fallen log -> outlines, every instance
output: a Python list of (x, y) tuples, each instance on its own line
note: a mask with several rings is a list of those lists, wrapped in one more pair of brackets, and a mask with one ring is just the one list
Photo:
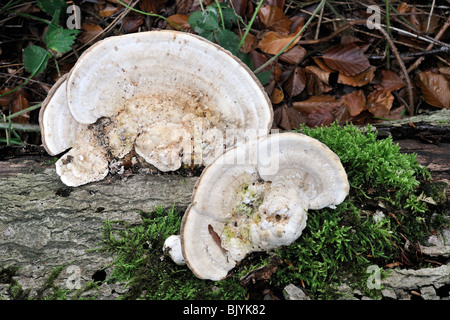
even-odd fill
[[(70, 288), (71, 281), (77, 276), (81, 286), (96, 277), (97, 272), (113, 261), (107, 253), (93, 251), (102, 240), (102, 228), (106, 220), (122, 220), (131, 224), (137, 224), (141, 222), (139, 211), (148, 212), (157, 206), (170, 207), (175, 206), (181, 215), (190, 202), (193, 188), (198, 178), (194, 176), (135, 174), (122, 178), (110, 177), (102, 181), (75, 188), (68, 187), (63, 184), (56, 173), (50, 157), (40, 150), (33, 153), (27, 152), (20, 156), (12, 155), (0, 157), (0, 269), (10, 266), (20, 267), (15, 278), (23, 289), (31, 289), (31, 296), (36, 295), (36, 291), (43, 286), (53, 268), (62, 265), (66, 266), (56, 283), (63, 288)], [(400, 146), (403, 152), (415, 152), (420, 163), (428, 168), (435, 180), (450, 183), (450, 110), (442, 110), (434, 114), (400, 121), (386, 122), (375, 124), (380, 138), (391, 136)], [(113, 299), (115, 295), (111, 288), (106, 285), (107, 289), (98, 292), (97, 299)], [(0, 297), (5, 294), (8, 285), (0, 282)]]

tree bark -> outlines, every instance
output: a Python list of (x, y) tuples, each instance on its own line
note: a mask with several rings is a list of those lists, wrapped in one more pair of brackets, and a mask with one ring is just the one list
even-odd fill
[[(72, 288), (68, 280), (78, 280), (81, 286), (90, 281), (96, 272), (112, 262), (112, 258), (106, 253), (88, 251), (98, 247), (102, 234), (102, 227), (106, 220), (121, 220), (134, 224), (141, 221), (138, 211), (150, 212), (157, 206), (170, 207), (174, 205), (181, 214), (189, 204), (194, 184), (198, 178), (173, 175), (136, 175), (120, 180), (110, 178), (103, 181), (75, 188), (69, 188), (62, 183), (52, 166), (44, 165), (41, 160), (36, 161), (26, 160), (19, 163), (15, 161), (0, 161), (0, 267), (19, 266), (18, 280), (23, 289), (32, 288), (31, 295), (35, 294), (34, 290), (41, 288), (53, 267), (66, 265), (57, 283), (63, 289)], [(98, 298), (109, 298), (111, 291), (106, 290)], [(75, 272), (79, 272), (80, 279), (75, 279)]]

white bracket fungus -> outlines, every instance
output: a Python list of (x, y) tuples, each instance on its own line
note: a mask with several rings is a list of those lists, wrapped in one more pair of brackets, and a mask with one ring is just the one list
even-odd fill
[(237, 58), (227, 51), (203, 38), (183, 32), (171, 31), (151, 31), (107, 38), (98, 42), (82, 54), (66, 79), (62, 80), (49, 94), (46, 107), (41, 110), (41, 126), (44, 146), (50, 154), (58, 154), (71, 147), (71, 151), (57, 162), (58, 173), (65, 184), (75, 186), (102, 179), (107, 175), (109, 163), (119, 160), (134, 152), (161, 171), (171, 171), (179, 169), (184, 164), (207, 165), (227, 149), (247, 140), (249, 136), (263, 137), (267, 135), (272, 124), (273, 113), (269, 98), (253, 73)]
[(307, 210), (328, 207), (333, 208), (344, 200), (350, 190), (346, 173), (338, 157), (327, 147), (317, 140), (301, 134), (293, 133), (271, 134), (267, 139), (254, 140), (230, 150), (217, 159), (204, 170), (195, 187), (192, 201), (183, 218), (181, 230), (181, 239), (183, 254), (187, 264), (196, 276), (203, 279), (219, 280), (225, 277), (230, 270), (250, 252), (271, 250), (281, 246), (289, 245), (299, 237), (306, 226)]

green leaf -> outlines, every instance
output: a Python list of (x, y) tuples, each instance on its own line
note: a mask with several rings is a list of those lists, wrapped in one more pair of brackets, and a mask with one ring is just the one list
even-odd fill
[(59, 13), (66, 10), (67, 6), (67, 5), (64, 0), (37, 0), (37, 4), (42, 11), (53, 17), (57, 17), (56, 21), (57, 20), (59, 20)]
[(31, 45), (24, 49), (22, 57), (24, 65), (24, 67), (28, 72), (38, 74), (42, 72), (46, 67), (49, 60), (51, 56), (51, 54), (41, 47), (33, 45)]
[(218, 18), (216, 14), (212, 11), (208, 11), (204, 13), (200, 11), (197, 11), (192, 13), (188, 20), (188, 22), (193, 30), (197, 33), (201, 33), (205, 31), (212, 31), (218, 28), (219, 26)]
[(43, 39), (46, 44), (48, 49), (58, 54), (62, 54), (71, 50), (71, 45), (75, 42), (76, 36), (79, 32), (79, 30), (73, 29), (65, 29), (61, 27), (58, 27), (53, 30), (49, 32), (46, 35), (45, 39)]
[(269, 81), (271, 73), (271, 71), (265, 71), (267, 72), (263, 72), (256, 74), (256, 76), (263, 86), (267, 84)]
[(232, 29), (230, 28), (234, 25), (233, 24), (237, 23), (238, 16), (236, 15), (235, 11), (231, 8), (224, 8), (223, 10), (222, 8), (222, 13), (226, 29)]

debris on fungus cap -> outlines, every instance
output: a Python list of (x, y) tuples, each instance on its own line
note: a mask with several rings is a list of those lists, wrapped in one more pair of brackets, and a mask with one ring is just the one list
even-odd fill
[(298, 133), (281, 133), (270, 135), (267, 139), (254, 140), (230, 150), (216, 160), (205, 169), (196, 184), (191, 203), (183, 217), (181, 231), (181, 239), (183, 254), (187, 264), (196, 276), (203, 279), (218, 280), (223, 279), (232, 268), (250, 252), (267, 251), (290, 244), (298, 238), (306, 226), (307, 210), (328, 207), (333, 208), (344, 200), (350, 190), (346, 173), (338, 157), (327, 147), (317, 140)]
[(41, 133), (41, 137), (44, 147), (49, 154), (53, 156), (62, 153), (74, 145), (76, 136), (73, 132), (77, 132), (80, 123), (74, 119), (68, 107), (65, 88), (67, 75), (64, 75), (56, 82), (50, 90), (46, 98), (42, 104), (39, 115), (39, 120)]
[[(249, 68), (225, 49), (199, 36), (177, 31), (150, 31), (106, 38), (98, 42), (82, 54), (68, 76), (65, 94), (68, 108), (75, 121), (89, 130), (95, 131), (93, 137), (102, 151), (95, 153), (101, 161), (100, 167), (104, 168), (104, 160), (99, 153), (104, 152), (109, 162), (118, 161), (135, 151), (143, 162), (148, 162), (161, 171), (175, 171), (184, 164), (207, 165), (226, 150), (235, 146), (237, 141), (245, 142), (249, 136), (263, 137), (267, 135), (272, 124), (273, 112), (270, 101), (262, 86)], [(72, 158), (77, 159), (78, 150), (83, 150), (83, 144), (93, 136), (77, 138), (73, 143)], [(67, 162), (61, 164), (59, 172), (65, 175), (64, 182), (79, 175), (81, 171), (71, 173), (73, 166), (65, 167)], [(72, 183), (89, 182), (89, 176)], [(90, 146), (96, 145), (91, 141)]]

